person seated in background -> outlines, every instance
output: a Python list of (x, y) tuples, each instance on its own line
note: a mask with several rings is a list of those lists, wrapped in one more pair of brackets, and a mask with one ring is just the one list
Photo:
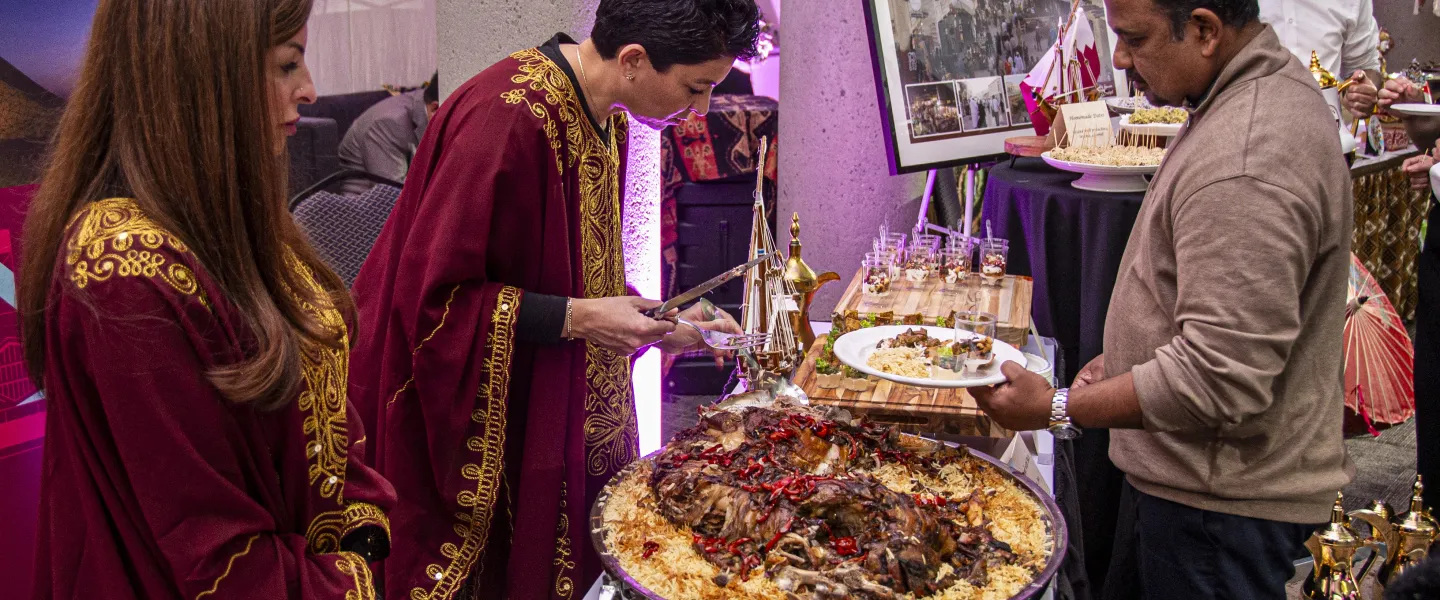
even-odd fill
[[(439, 108), (438, 70), (423, 88), (395, 95), (375, 104), (359, 116), (347, 132), (338, 149), (339, 162), (343, 169), (365, 171), (403, 184), (410, 164), (430, 119)], [(346, 194), (360, 194), (373, 186), (373, 182), (351, 179), (343, 187)]]
[(1341, 99), (1342, 105), (1355, 118), (1368, 118), (1375, 109), (1379, 82), (1383, 81), (1380, 72), (1379, 27), (1373, 15), (1372, 0), (1260, 0), (1260, 20), (1274, 29), (1282, 44), (1305, 65), (1309, 65), (1312, 51), (1318, 53), (1320, 64), (1337, 78), (1349, 78), (1357, 81), (1347, 88)]

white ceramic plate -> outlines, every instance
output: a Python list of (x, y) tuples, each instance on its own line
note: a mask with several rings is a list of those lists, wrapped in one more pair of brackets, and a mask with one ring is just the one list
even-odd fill
[(1119, 124), (1122, 129), (1132, 131), (1139, 134), (1144, 134), (1155, 135), (1165, 137), (1173, 137), (1178, 135), (1183, 124), (1176, 124), (1156, 123), (1133, 125), (1129, 123), (1129, 119), (1133, 115), (1127, 114), (1121, 116)]
[(1440, 104), (1406, 103), (1392, 105), (1387, 110), (1398, 115), (1414, 117), (1419, 116), (1440, 116)]
[(1124, 167), (1072, 162), (1054, 159), (1048, 151), (1042, 154), (1042, 159), (1051, 166), (1063, 170), (1083, 174), (1081, 178), (1071, 183), (1076, 189), (1104, 192), (1145, 192), (1148, 188), (1148, 183), (1143, 176), (1155, 173), (1158, 169), (1158, 165)]
[(1022, 352), (1010, 345), (997, 339), (993, 344), (994, 359), (989, 365), (981, 368), (975, 373), (958, 380), (923, 379), (904, 377), (883, 372), (867, 365), (867, 360), (881, 340), (895, 337), (909, 329), (922, 328), (933, 338), (944, 340), (954, 340), (955, 329), (930, 326), (881, 326), (856, 330), (843, 335), (835, 341), (833, 349), (836, 356), (844, 364), (869, 375), (901, 384), (926, 388), (961, 388), (994, 385), (1007, 381), (999, 366), (1005, 362), (1014, 362), (1023, 366), (1027, 365), (1027, 360)]
[(1127, 114), (1131, 113), (1138, 108), (1146, 108), (1150, 107), (1148, 103), (1143, 96), (1135, 96), (1126, 98), (1112, 97), (1105, 98), (1104, 101), (1111, 110), (1118, 114)]

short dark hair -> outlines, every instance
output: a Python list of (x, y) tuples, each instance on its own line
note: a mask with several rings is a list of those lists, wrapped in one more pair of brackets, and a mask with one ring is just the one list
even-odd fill
[(1171, 18), (1172, 35), (1176, 40), (1183, 39), (1186, 24), (1190, 19), (1192, 12), (1197, 9), (1207, 9), (1215, 13), (1225, 26), (1241, 28), (1259, 19), (1260, 12), (1258, 0), (1153, 0), (1157, 8), (1167, 13)]
[(423, 98), (426, 104), (439, 102), (438, 74), (438, 70), (433, 74), (431, 79), (425, 87)]
[(639, 44), (645, 48), (655, 70), (663, 72), (675, 64), (694, 65), (725, 57), (747, 60), (756, 56), (761, 13), (753, 0), (601, 0), (591, 37), (598, 52), (607, 60), (615, 58), (622, 47), (628, 44)]
[(1437, 597), (1440, 593), (1440, 558), (1432, 556), (1413, 568), (1406, 570), (1401, 576), (1397, 578), (1385, 589), (1384, 600), (1418, 600)]

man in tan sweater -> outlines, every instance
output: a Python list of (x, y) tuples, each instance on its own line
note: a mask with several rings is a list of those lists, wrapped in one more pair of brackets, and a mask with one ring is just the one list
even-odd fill
[(1014, 431), (1050, 427), (1059, 438), (1073, 437), (1082, 428), (1111, 428), (1110, 458), (1128, 477), (1109, 585), (1138, 585), (1143, 598), (1281, 598), (1303, 543), (1353, 474), (1342, 440), (1343, 382), (1342, 344), (1352, 222), (1351, 184), (1329, 109), (1308, 71), (1280, 44), (1273, 30), (1258, 21), (1257, 0), (1106, 0), (1109, 22), (1117, 34), (1115, 66), (1126, 69), (1153, 104), (1194, 107), (1189, 123), (1174, 143), (1150, 186), (1121, 263), (1106, 322), (1104, 354), (1082, 370), (1071, 390), (1054, 390), (1041, 378), (1011, 363), (1003, 366), (1010, 383), (976, 392), (978, 402), (998, 423)]

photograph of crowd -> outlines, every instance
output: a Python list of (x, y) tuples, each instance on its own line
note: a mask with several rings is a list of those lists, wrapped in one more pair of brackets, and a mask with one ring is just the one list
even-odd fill
[[(956, 82), (964, 132), (1028, 126), (1017, 84), (1057, 40), (1060, 25), (1068, 15), (1071, 0), (873, 0), (887, 3), (901, 83), (906, 86), (913, 137), (919, 137), (920, 122), (934, 119), (915, 114), (916, 102), (909, 90), (911, 85)], [(1102, 0), (1082, 0), (1094, 31), (1106, 31)], [(1110, 53), (1108, 39), (1102, 34), (1097, 41), (1105, 65), (1101, 85), (1113, 80), (1108, 58)], [(975, 96), (973, 110), (965, 90), (979, 90), (974, 80), (981, 80), (985, 86), (996, 86), (996, 91)]]
[(1010, 126), (1010, 120), (1007, 113), (1007, 101), (1004, 84), (1002, 77), (990, 77), (973, 79), (957, 82), (956, 86), (958, 90), (962, 115), (963, 130), (967, 132), (1006, 127)]
[(906, 86), (907, 101), (912, 137), (916, 138), (961, 132), (960, 112), (957, 102), (957, 96), (954, 84), (946, 83), (919, 84)]
[(1025, 74), (1006, 75), (1003, 79), (1012, 123), (1019, 125), (1025, 123), (1028, 118), (1026, 104), (1019, 84), (1025, 79)]

